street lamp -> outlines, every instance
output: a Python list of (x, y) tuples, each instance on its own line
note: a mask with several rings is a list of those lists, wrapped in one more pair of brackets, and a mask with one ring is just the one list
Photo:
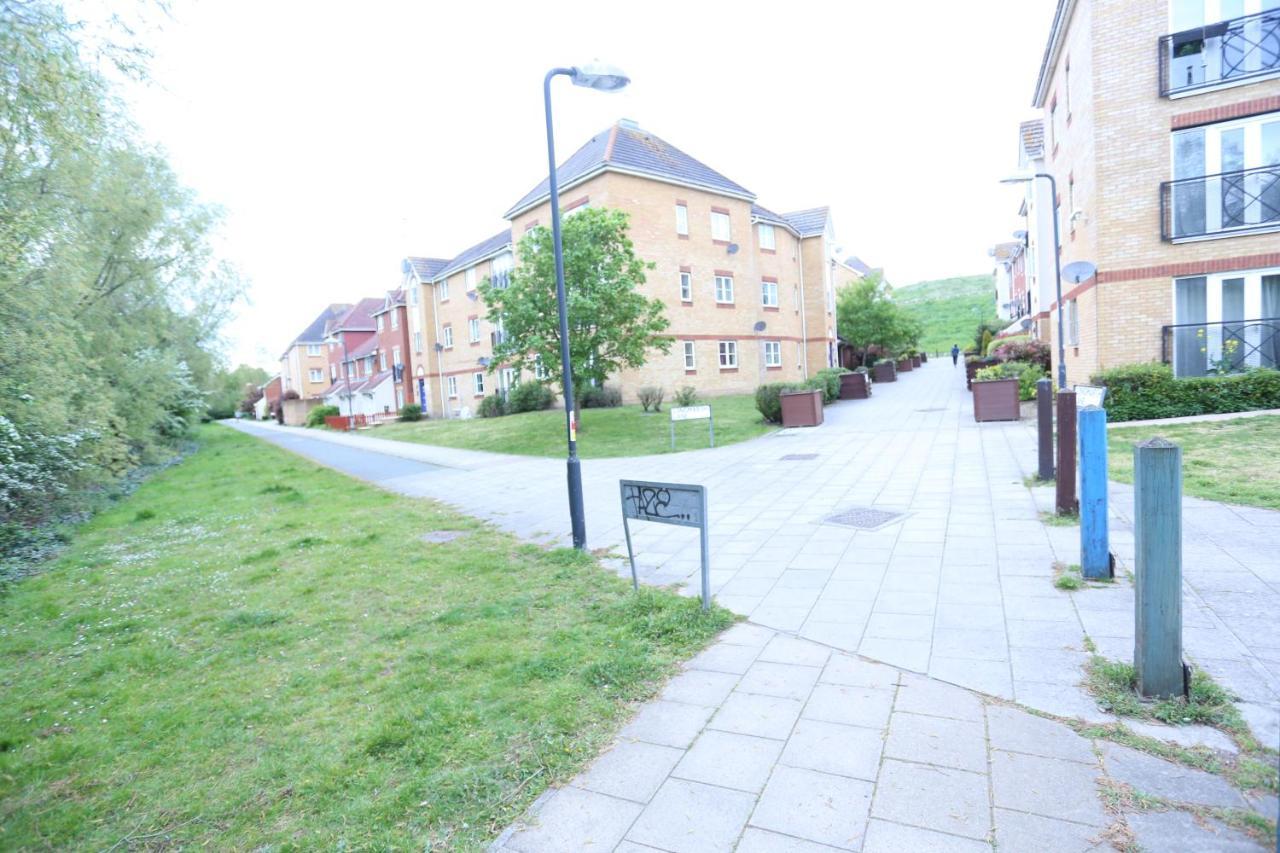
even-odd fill
[(1051, 203), (1051, 214), (1053, 221), (1054, 243), (1054, 263), (1056, 286), (1056, 301), (1058, 309), (1058, 386), (1060, 390), (1067, 390), (1067, 380), (1065, 357), (1064, 306), (1062, 292), (1061, 253), (1060, 233), (1057, 212), (1057, 198), (1056, 181), (1052, 175), (1047, 173), (1036, 173), (1032, 175), (1016, 175), (1001, 179), (1000, 183), (1005, 184), (1029, 183), (1037, 178), (1047, 179), (1050, 183)]
[(568, 76), (574, 85), (609, 92), (618, 91), (631, 81), (619, 68), (596, 62), (579, 67), (551, 69), (544, 78), (544, 100), (549, 170), (549, 201), (551, 213), (562, 372), (563, 401), (565, 405), (568, 454), (567, 461), (568, 496), (571, 520), (573, 546), (577, 549), (585, 549), (586, 538), (580, 465), (577, 453), (576, 426), (570, 359), (570, 348), (564, 275), (559, 198), (551, 103), (551, 82), (557, 76)]
[(351, 374), (353, 366), (348, 362), (348, 353), (345, 338), (345, 334), (339, 331), (339, 339), (342, 345), (343, 357), (343, 371), (345, 375), (343, 378), (348, 398), (348, 405), (349, 415), (347, 427), (347, 431), (353, 430), (354, 426), (354, 398), (351, 382)]

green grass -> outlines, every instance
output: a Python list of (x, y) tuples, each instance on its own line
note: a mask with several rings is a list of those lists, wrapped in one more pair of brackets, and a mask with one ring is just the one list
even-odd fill
[[(733, 619), (719, 608), (704, 617), (695, 600), (652, 589), (639, 593), (577, 551), (539, 549), (432, 502), (387, 494), (223, 427), (204, 428), (202, 449), (82, 527), (62, 558), (0, 599), (0, 829), (5, 849), (99, 849), (153, 846), (223, 849), (478, 849), (548, 785), (573, 775), (612, 737), (634, 701), (651, 695), (664, 677)], [(448, 544), (427, 545), (419, 537), (440, 528), (465, 534)]]
[[(565, 454), (565, 418), (562, 408), (487, 419), (437, 420), (391, 423), (369, 433), (378, 437), (465, 449), (526, 455), (558, 457)], [(583, 410), (578, 437), (578, 454), (584, 458), (597, 458), (671, 453), (669, 408), (665, 403), (662, 412), (645, 414), (638, 405)], [(774, 430), (776, 426), (764, 422), (756, 408), (752, 394), (711, 398), (705, 401), (712, 407), (716, 447), (754, 438)], [(709, 442), (707, 421), (677, 422), (677, 451), (706, 448)]]
[(905, 307), (922, 322), (924, 329), (920, 347), (931, 353), (947, 353), (953, 344), (959, 344), (962, 350), (974, 344), (974, 333), (979, 323), (985, 320), (995, 320), (995, 289), (990, 274), (958, 277), (923, 282), (894, 288), (894, 299)]
[(1063, 514), (1059, 514), (1048, 512), (1041, 512), (1039, 515), (1040, 519), (1045, 526), (1062, 527), (1072, 527), (1079, 526), (1080, 522), (1079, 515), (1074, 513)]
[(1108, 429), (1109, 477), (1120, 482), (1133, 483), (1133, 445), (1159, 435), (1182, 447), (1184, 494), (1212, 500), (1280, 510), (1280, 465), (1270, 464), (1280, 456), (1280, 416), (1262, 416), (1217, 421)]

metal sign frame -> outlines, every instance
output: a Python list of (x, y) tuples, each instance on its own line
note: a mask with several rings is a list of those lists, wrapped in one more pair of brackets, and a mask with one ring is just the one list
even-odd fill
[[(697, 420), (705, 417), (709, 422), (709, 446), (714, 448), (714, 426), (713, 413), (710, 405), (704, 404), (695, 406), (679, 407), (673, 407), (669, 408), (670, 420), (670, 428), (671, 448), (674, 452), (676, 446), (675, 423), (679, 421)], [(705, 410), (705, 414), (689, 414), (699, 410)]]
[(628, 520), (647, 521), (699, 529), (701, 550), (701, 599), (703, 612), (710, 609), (709, 567), (709, 543), (706, 487), (698, 485), (629, 480), (620, 480), (620, 493), (624, 532), (633, 582), (633, 589), (638, 590), (638, 581)]

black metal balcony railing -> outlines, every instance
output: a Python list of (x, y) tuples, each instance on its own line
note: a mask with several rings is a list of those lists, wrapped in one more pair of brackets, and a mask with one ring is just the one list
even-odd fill
[(1172, 365), (1176, 376), (1183, 377), (1238, 373), (1250, 367), (1280, 368), (1280, 317), (1247, 320), (1167, 325), (1162, 327), (1162, 362)]
[(1280, 164), (1227, 173), (1168, 181), (1160, 184), (1162, 237), (1166, 241), (1280, 228)]
[(1159, 38), (1160, 93), (1163, 97), (1230, 82), (1246, 80), (1280, 71), (1280, 9), (1227, 20)]

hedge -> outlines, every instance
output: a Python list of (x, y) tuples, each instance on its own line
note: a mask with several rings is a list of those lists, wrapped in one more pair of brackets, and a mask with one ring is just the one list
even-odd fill
[(1170, 366), (1151, 363), (1124, 366), (1100, 372), (1091, 378), (1091, 384), (1104, 386), (1108, 389), (1104, 404), (1109, 420), (1113, 422), (1280, 408), (1280, 371), (1265, 368), (1253, 369), (1238, 374), (1183, 378), (1175, 378)]

